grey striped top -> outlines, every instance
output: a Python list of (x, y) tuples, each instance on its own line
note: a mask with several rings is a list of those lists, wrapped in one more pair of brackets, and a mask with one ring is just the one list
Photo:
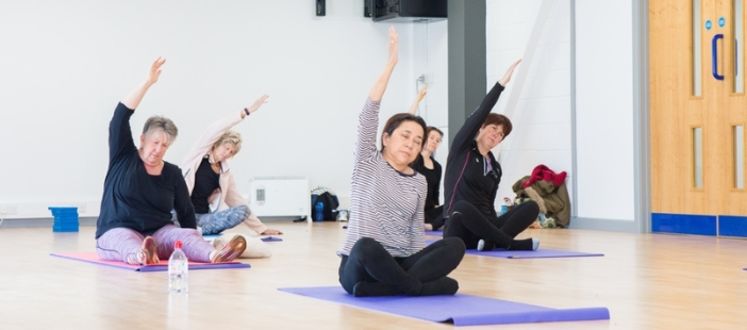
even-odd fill
[(425, 248), (424, 235), (424, 208), (427, 190), (425, 177), (415, 171), (410, 175), (396, 171), (383, 157), (376, 147), (377, 128), (380, 103), (368, 99), (359, 118), (359, 134), (355, 154), (355, 162), (353, 171), (351, 195), (351, 210), (346, 239), (338, 255), (349, 255), (354, 244), (362, 237), (372, 238), (381, 243), (386, 250), (395, 257), (407, 257)]

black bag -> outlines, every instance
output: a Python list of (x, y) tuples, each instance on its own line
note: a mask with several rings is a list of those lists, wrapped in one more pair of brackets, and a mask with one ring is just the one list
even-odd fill
[(337, 209), (339, 206), (339, 201), (336, 195), (332, 194), (328, 190), (320, 194), (316, 193), (312, 193), (311, 198), (311, 213), (313, 221), (336, 221), (338, 213)]

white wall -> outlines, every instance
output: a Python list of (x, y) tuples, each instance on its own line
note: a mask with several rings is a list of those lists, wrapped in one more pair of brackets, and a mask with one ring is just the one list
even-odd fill
[[(200, 1), (110, 1), (74, 0), (0, 1), (0, 29), (3, 33), (3, 50), (0, 54), (0, 97), (5, 109), (0, 112), (0, 148), (4, 155), (0, 172), (0, 217), (47, 217), (46, 205), (74, 203), (84, 207), (83, 214), (96, 215), (106, 167), (106, 128), (115, 104), (143, 78), (152, 59), (160, 55), (168, 58), (161, 81), (151, 90), (131, 122), (137, 132), (149, 115), (162, 114), (174, 119), (181, 132), (166, 159), (177, 164), (205, 125), (221, 115), (241, 109), (262, 93), (271, 94), (270, 103), (237, 129), (245, 136), (244, 150), (234, 160), (239, 187), (246, 190), (251, 176), (306, 176), (313, 185), (329, 185), (347, 205), (357, 113), (386, 58), (387, 23), (373, 23), (362, 15), (363, 0), (327, 0), (327, 17), (314, 17), (314, 1), (281, 0), (204, 2)], [(516, 57), (526, 58), (495, 110), (509, 114), (516, 130), (501, 146), (500, 156), (505, 173), (498, 197), (512, 196), (511, 184), (541, 162), (557, 170), (570, 171), (570, 0), (487, 0), (487, 63), (489, 88)], [(579, 217), (632, 220), (633, 214), (632, 64), (630, 3), (620, 0), (610, 2), (612, 8), (587, 0), (576, 0), (577, 175), (578, 211)], [(424, 73), (431, 89), (420, 111), (429, 124), (442, 128), (447, 135), (447, 21), (397, 24), (401, 42), (400, 61), (382, 105), (382, 122), (391, 114), (405, 110), (416, 95), (415, 78)], [(444, 142), (436, 156), (443, 164), (449, 146)], [(557, 12), (538, 22), (536, 18), (550, 7)]]
[(633, 92), (632, 9), (630, 1), (621, 0), (609, 1), (576, 0), (576, 90), (577, 180), (578, 216), (584, 218), (633, 221), (635, 212), (634, 169), (634, 123)]
[[(0, 148), (4, 155), (0, 172), (0, 209), (8, 217), (47, 216), (46, 205), (77, 202), (85, 215), (96, 215), (107, 163), (107, 125), (116, 103), (143, 79), (152, 60), (159, 55), (168, 59), (159, 83), (151, 89), (130, 123), (137, 133), (149, 115), (160, 114), (174, 119), (181, 133), (165, 158), (171, 162), (179, 162), (206, 124), (227, 113), (238, 111), (264, 92), (271, 95), (269, 104), (238, 127), (246, 142), (233, 163), (239, 187), (245, 190), (252, 176), (306, 176), (312, 185), (328, 185), (344, 198), (349, 195), (353, 145), (355, 140), (357, 116), (372, 84), (385, 63), (387, 52), (387, 25), (362, 17), (363, 0), (327, 1), (327, 17), (314, 17), (314, 1), (282, 0), (229, 1), (163, 0), (104, 1), (100, 0), (38, 1), (17, 0), (0, 2), (0, 30), (3, 34), (0, 56), (0, 99), (4, 103), (0, 116)], [(437, 112), (446, 110), (445, 92), (446, 22), (430, 25), (425, 48), (435, 46), (426, 68), (414, 68), (414, 24), (399, 24), (401, 57), (382, 105), (381, 123), (393, 113), (405, 110), (415, 95), (414, 80), (420, 72), (430, 76), (434, 92), (429, 99), (428, 119), (445, 126)]]
[[(513, 197), (512, 185), (523, 176), (530, 175), (535, 165), (544, 164), (556, 171), (565, 171), (572, 175), (571, 139), (570, 32), (570, 0), (555, 1), (531, 0), (526, 1), (488, 0), (486, 4), (487, 72), (487, 88), (490, 89), (516, 59), (523, 58), (522, 62), (500, 98), (494, 112), (504, 113), (512, 120), (513, 131), (494, 153), (499, 157), (504, 173), (498, 193), (497, 205), (501, 203), (502, 197)], [(569, 176), (567, 183), (570, 190), (572, 181)]]

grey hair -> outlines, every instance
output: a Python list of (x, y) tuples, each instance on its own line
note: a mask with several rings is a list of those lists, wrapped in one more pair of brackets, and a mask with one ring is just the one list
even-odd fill
[(237, 132), (233, 131), (227, 131), (221, 135), (219, 139), (213, 144), (212, 149), (214, 149), (226, 143), (229, 143), (233, 145), (235, 149), (234, 154), (236, 154), (240, 151), (241, 147), (242, 141), (241, 135)]
[(144, 125), (143, 130), (143, 135), (146, 135), (152, 131), (160, 129), (169, 136), (171, 141), (175, 140), (178, 134), (178, 129), (171, 119), (160, 116), (153, 116), (148, 119)]

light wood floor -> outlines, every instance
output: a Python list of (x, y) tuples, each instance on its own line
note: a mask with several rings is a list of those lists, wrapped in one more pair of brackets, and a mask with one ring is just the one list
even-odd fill
[[(338, 260), (335, 253), (344, 234), (338, 223), (306, 224), (279, 223), (275, 226), (286, 232), (285, 241), (272, 244), (274, 255), (270, 259), (250, 260), (252, 269), (190, 271), (190, 294), (186, 300), (170, 299), (165, 272), (139, 273), (48, 257), (49, 252), (94, 251), (93, 227), (82, 227), (80, 233), (53, 234), (48, 228), (0, 228), (0, 329), (145, 329), (197, 329), (298, 328), (321, 329), (416, 329), (453, 327), (329, 303), (276, 291), (279, 287), (336, 285)], [(606, 253), (605, 257), (559, 259), (514, 260), (467, 256), (453, 275), (461, 284), (460, 292), (559, 308), (607, 306), (611, 313), (611, 321), (546, 323), (497, 327), (515, 329), (747, 329), (747, 270), (747, 240), (706, 237), (617, 233), (575, 230), (535, 230), (524, 234), (540, 237), (543, 247)]]

